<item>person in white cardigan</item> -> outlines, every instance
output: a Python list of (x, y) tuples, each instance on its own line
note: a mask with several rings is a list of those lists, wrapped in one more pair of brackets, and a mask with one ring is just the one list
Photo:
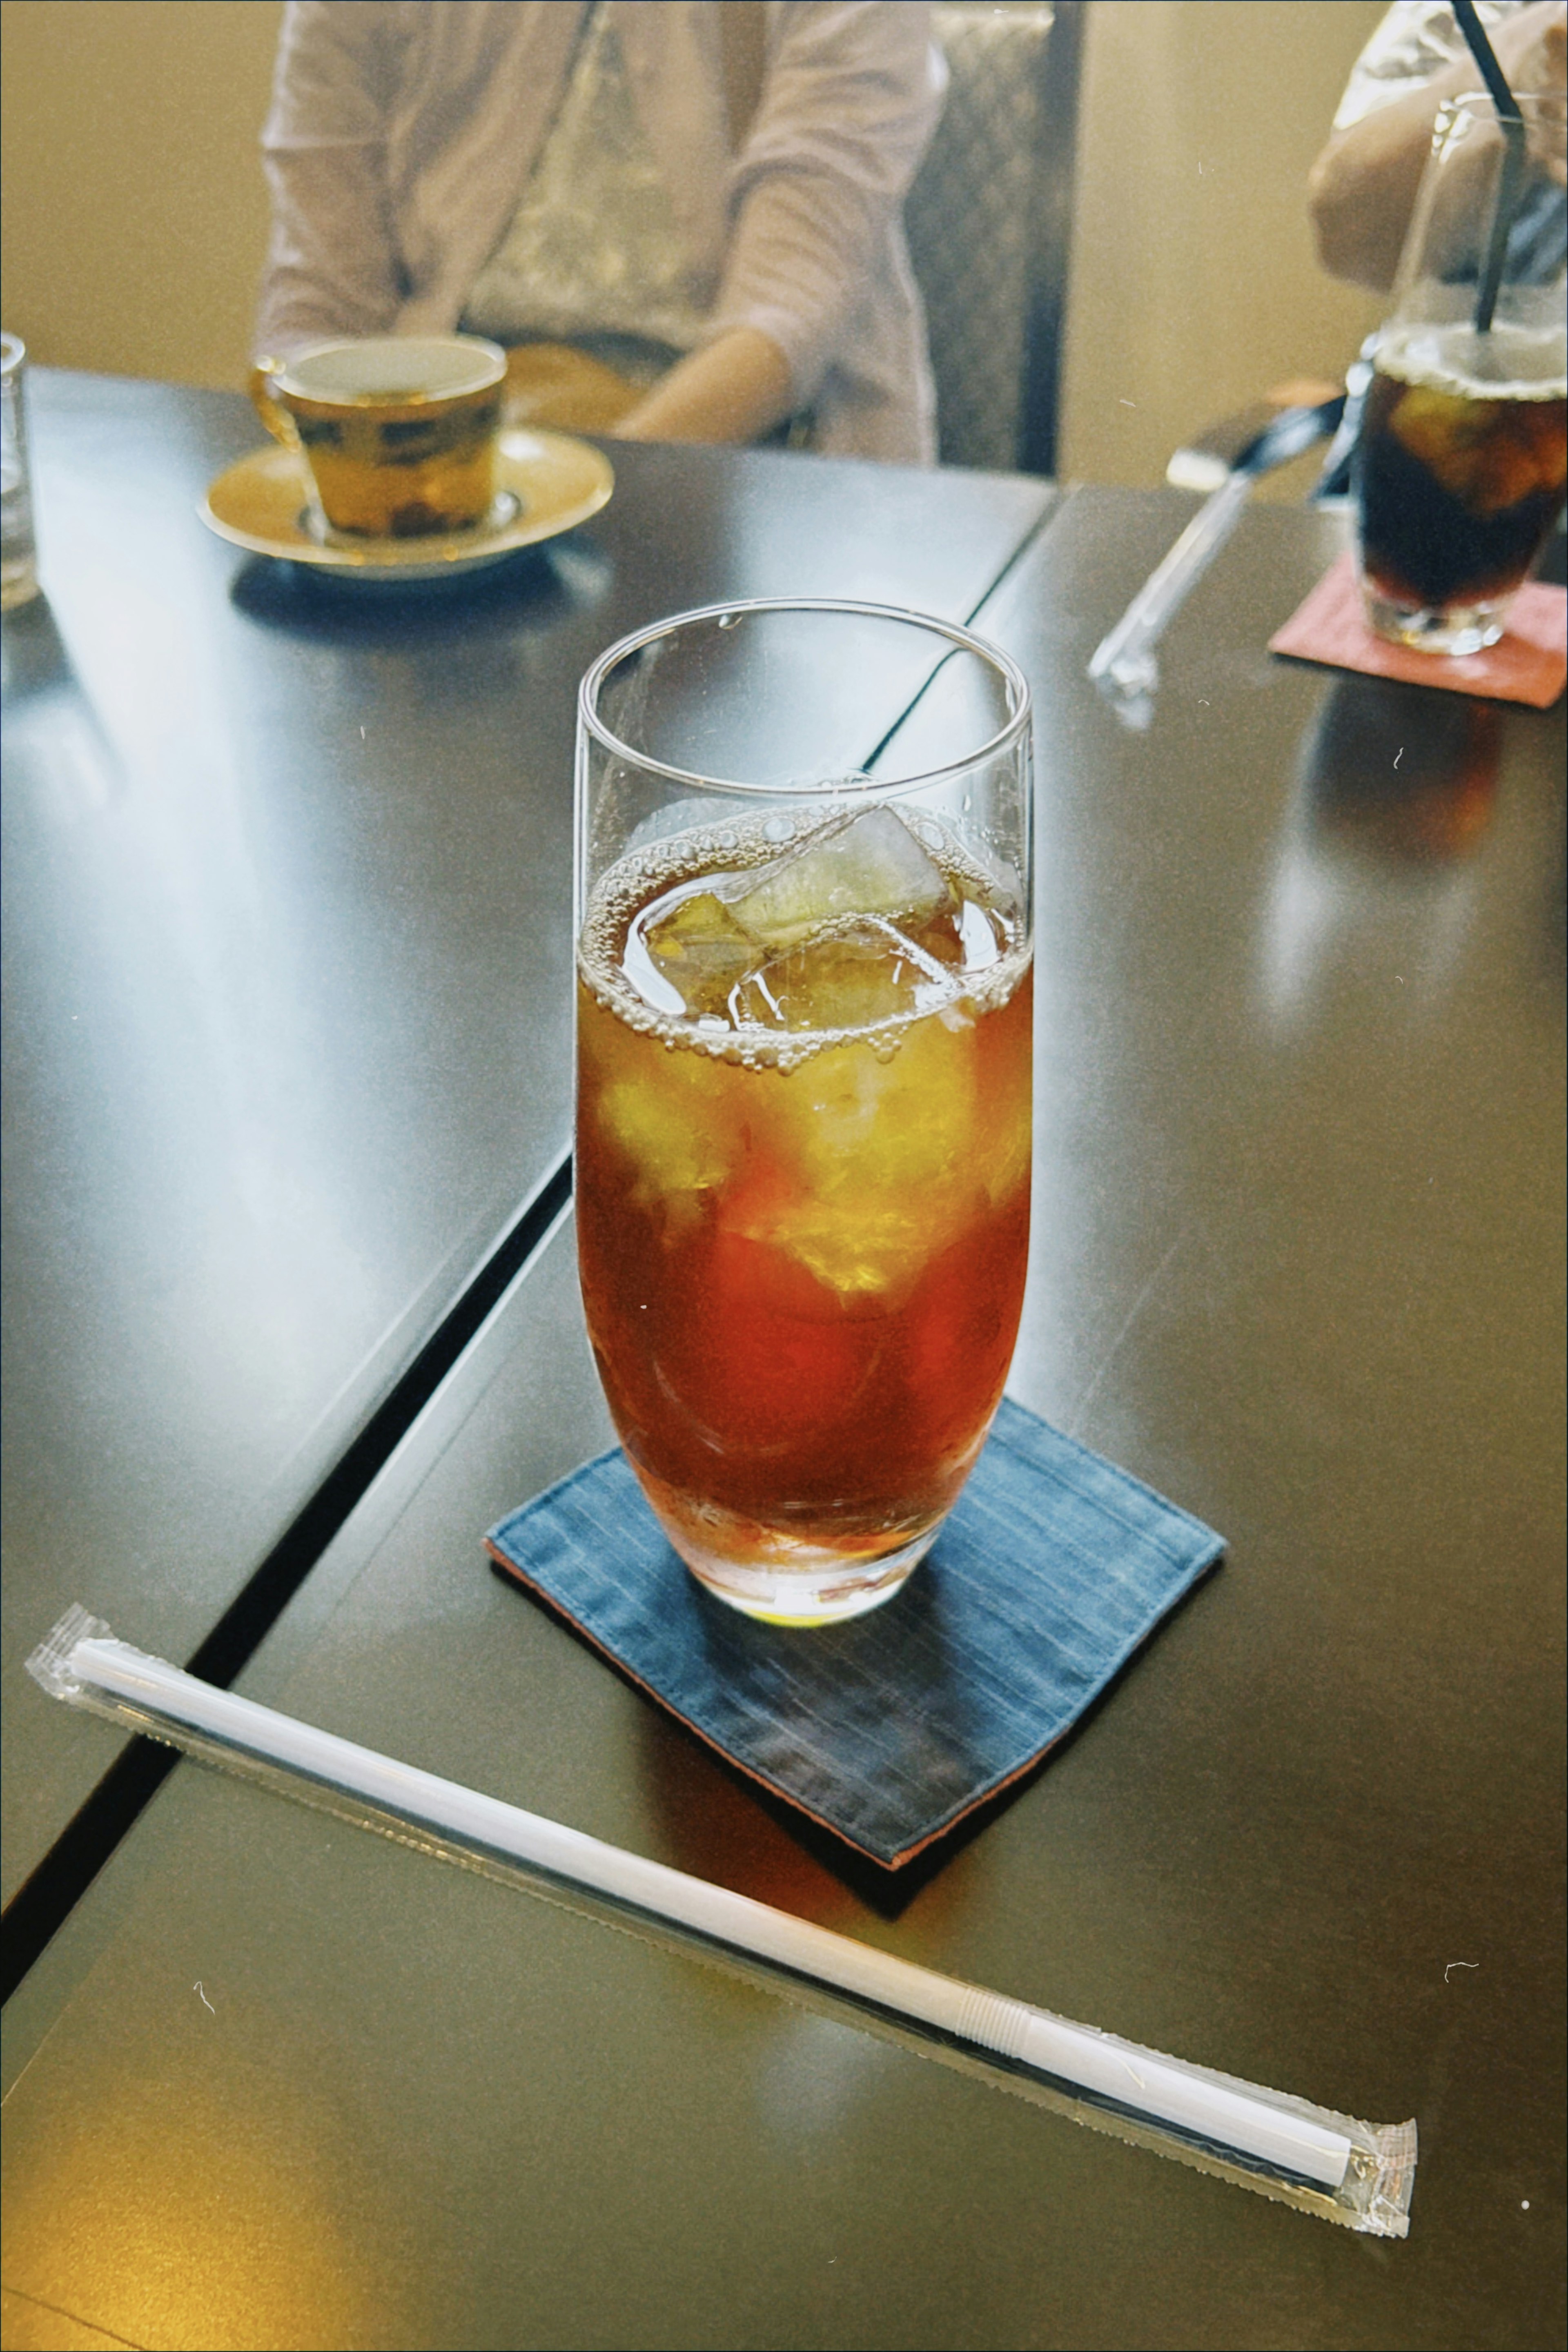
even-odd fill
[(921, 306), (903, 239), (901, 205), (939, 114), (945, 77), (924, 5), (767, 0), (295, 0), (286, 10), (263, 151), (274, 221), (257, 324), (257, 354), (279, 356), (327, 338), (471, 330), (513, 346), (577, 349), (628, 388), (611, 429), (626, 438), (752, 441), (809, 409), (812, 446), (829, 453), (927, 463), (934, 457), (934, 404)]

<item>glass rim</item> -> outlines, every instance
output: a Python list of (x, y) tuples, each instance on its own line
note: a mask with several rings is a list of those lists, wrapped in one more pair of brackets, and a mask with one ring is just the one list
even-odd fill
[[(394, 335), (324, 338), (295, 350), (278, 364), (271, 377), (279, 389), (320, 406), (350, 407), (426, 404), (466, 397), (500, 383), (506, 373), (506, 349), (488, 338), (453, 332), (405, 337)], [(418, 387), (400, 393), (395, 404), (384, 391), (310, 391), (297, 380), (294, 371), (318, 359), (345, 352), (362, 359), (366, 351), (379, 344), (407, 355), (415, 346), (463, 347), (474, 353), (469, 376), (454, 384), (431, 388)]]
[[(1433, 122), (1432, 153), (1439, 154), (1445, 136), (1458, 120), (1479, 120), (1503, 136), (1503, 126), (1494, 100), (1484, 86), (1452, 93), (1441, 101)], [(1543, 114), (1552, 108), (1559, 116), (1568, 100), (1568, 86), (1517, 91), (1512, 93), (1522, 118), (1528, 121), (1533, 115)]]
[[(1522, 110), (1537, 110), (1549, 105), (1562, 105), (1568, 97), (1568, 84), (1513, 90), (1513, 97)], [(1438, 112), (1480, 106), (1485, 108), (1497, 119), (1495, 102), (1484, 86), (1455, 91), (1441, 102)]]
[(7, 331), (0, 331), (0, 373), (9, 375), (19, 367), (26, 356), (26, 346), (22, 339)]
[[(1028, 682), (1018, 664), (1000, 646), (955, 623), (906, 607), (835, 597), (786, 596), (730, 599), (668, 615), (619, 638), (598, 656), (581, 678), (578, 692), (578, 722), (605, 751), (628, 761), (645, 773), (709, 793), (733, 793), (763, 800), (804, 799), (815, 792), (874, 792), (897, 795), (912, 793), (962, 773), (1014, 745), (1032, 722), (1032, 698)], [(1000, 673), (1016, 702), (1006, 725), (962, 757), (912, 775), (886, 780), (878, 777), (825, 778), (820, 785), (756, 783), (705, 775), (664, 762), (640, 751), (617, 736), (598, 715), (594, 700), (610, 670), (642, 647), (692, 624), (771, 612), (837, 614), (882, 620), (926, 630), (943, 638), (954, 648), (972, 653)]]

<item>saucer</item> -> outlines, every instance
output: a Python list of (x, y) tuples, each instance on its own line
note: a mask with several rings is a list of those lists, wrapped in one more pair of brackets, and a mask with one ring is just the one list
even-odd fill
[(321, 540), (312, 531), (298, 457), (273, 443), (236, 462), (213, 482), (197, 513), (216, 535), (252, 552), (307, 564), (354, 583), (398, 584), (450, 578), (495, 563), (514, 551), (569, 530), (598, 511), (612, 496), (615, 475), (601, 452), (576, 437), (552, 432), (511, 428), (500, 436), (496, 467), (498, 496), (487, 518), (466, 530), (400, 539)]

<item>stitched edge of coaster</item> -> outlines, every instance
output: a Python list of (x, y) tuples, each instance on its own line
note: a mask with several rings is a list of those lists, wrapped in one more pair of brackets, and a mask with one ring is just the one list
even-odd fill
[(487, 1537), (485, 1545), (496, 1571), (517, 1585), (567, 1630), (597, 1654), (614, 1671), (731, 1767), (824, 1830), (861, 1857), (887, 1869), (898, 1870), (958, 1825), (967, 1814), (1032, 1769), (1072, 1727), (1067, 1725), (1012, 1769), (966, 1798), (958, 1809), (912, 1843), (889, 1853), (867, 1845), (759, 1768), (743, 1760), (642, 1677), (547, 1589), (537, 1583)]
[(625, 1457), (625, 1449), (617, 1444), (580, 1464), (523, 1503), (507, 1513), (485, 1537), (487, 1548), (495, 1551), (495, 1539), (503, 1536), (519, 1521), (532, 1515), (581, 1480), (588, 1477), (618, 1454)]
[[(1071, 1484), (1058, 1466), (1039, 1462), (1026, 1448), (1034, 1431), (1042, 1431), (1068, 1449), (1071, 1456), (1111, 1475), (1115, 1481), (1136, 1491), (1164, 1517), (1179, 1521), (1193, 1536), (1215, 1538), (1216, 1531), (1135, 1474), (1004, 1393), (987, 1435), (985, 1451), (994, 1443), (1037, 1477), (1044, 1477), (1072, 1492)], [(1104, 1516), (1113, 1519), (1135, 1541), (1152, 1546), (1174, 1567), (1184, 1564), (1181, 1551), (1165, 1544), (1156, 1533), (1114, 1509), (1109, 1496), (1097, 1492), (1090, 1499)], [(1019, 1416), (1032, 1427), (1018, 1431), (1002, 1426), (1004, 1413)], [(963, 1505), (962, 1492), (954, 1511)], [(1226, 1539), (1217, 1538), (1222, 1551)], [(971, 1480), (979, 1471), (978, 1460)]]
[(614, 1671), (729, 1765), (836, 1838), (855, 1853), (886, 1869), (899, 1870), (962, 1824), (970, 1814), (1027, 1775), (1071, 1731), (1159, 1625), (1224, 1554), (1224, 1539), (1215, 1536), (1213, 1549), (1194, 1565), (1185, 1581), (1130, 1638), (1066, 1724), (1007, 1771), (985, 1782), (913, 1843), (889, 1853), (868, 1845), (761, 1769), (739, 1757), (636, 1672), (547, 1589), (536, 1582), (488, 1537), (485, 1545), (496, 1571), (515, 1584), (610, 1665)]

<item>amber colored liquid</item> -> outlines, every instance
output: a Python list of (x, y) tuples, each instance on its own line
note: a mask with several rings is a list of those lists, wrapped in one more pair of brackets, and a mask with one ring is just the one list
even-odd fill
[(1364, 572), (1396, 603), (1437, 610), (1508, 596), (1526, 576), (1562, 505), (1568, 463), (1564, 399), (1517, 385), (1494, 398), (1472, 383), (1407, 382), (1379, 368), (1369, 391), (1355, 467)]
[(500, 393), (492, 387), (440, 404), (386, 402), (357, 406), (329, 405), (286, 394), (328, 524), (339, 531), (377, 537), (412, 537), (462, 529), (482, 520), (494, 499), (496, 444), (500, 422)]
[(581, 1277), (589, 1329), (614, 1421), (644, 1487), (676, 1546), (696, 1567), (709, 1552), (788, 1570), (797, 1546), (863, 1564), (894, 1553), (948, 1511), (978, 1452), (1002, 1393), (1020, 1314), (1028, 1241), (1032, 1004), (1028, 962), (1018, 955), (936, 1012), (820, 1044), (795, 1029), (781, 1062), (731, 1060), (739, 1038), (710, 1027), (706, 1050), (689, 1022), (636, 1027), (587, 962), (580, 989), (576, 1208)]

